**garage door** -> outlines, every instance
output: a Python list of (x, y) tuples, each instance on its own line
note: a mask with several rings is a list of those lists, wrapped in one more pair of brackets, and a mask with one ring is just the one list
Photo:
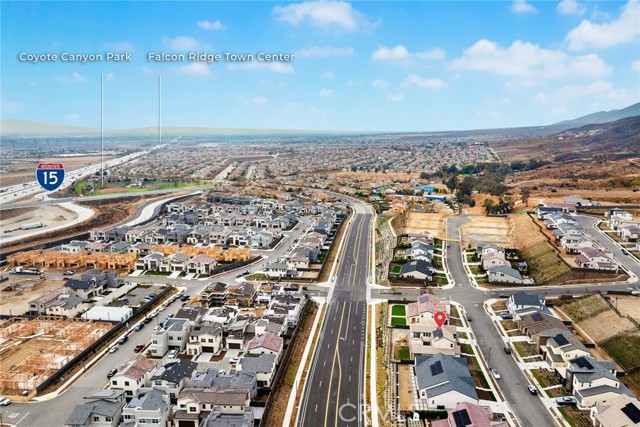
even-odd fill
[(209, 353), (214, 353), (214, 349), (213, 347), (203, 346), (202, 348), (202, 352)]
[(229, 348), (232, 349), (240, 349), (242, 348), (242, 344), (238, 343), (229, 343)]

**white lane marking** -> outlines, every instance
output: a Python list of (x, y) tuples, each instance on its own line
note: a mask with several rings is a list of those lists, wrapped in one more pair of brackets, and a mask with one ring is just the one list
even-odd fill
[(15, 425), (19, 424), (29, 413), (28, 411), (19, 421), (17, 421)]

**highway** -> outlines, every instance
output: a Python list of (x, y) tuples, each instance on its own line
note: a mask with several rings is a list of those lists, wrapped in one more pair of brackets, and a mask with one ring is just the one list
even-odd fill
[(367, 282), (371, 271), (371, 226), (374, 215), (361, 205), (356, 203), (354, 216), (345, 236), (345, 243), (339, 262), (335, 284), (331, 292), (322, 327), (315, 350), (301, 403), (298, 422), (298, 426), (321, 427), (333, 426), (352, 427), (365, 425), (364, 402), (367, 304), (366, 299)]
[[(17, 198), (22, 198), (35, 195), (44, 191), (36, 180), (30, 182), (2, 188), (3, 192), (0, 195), (0, 203), (5, 206), (10, 203), (15, 207), (23, 203), (11, 203)], [(65, 177), (61, 186), (56, 191), (60, 191), (68, 187), (77, 180), (100, 171), (102, 166), (100, 163), (69, 171), (65, 171)], [(158, 145), (143, 151), (137, 152), (118, 158), (112, 159), (104, 163), (105, 169), (128, 162), (142, 156), (149, 154), (154, 150), (162, 147), (165, 145)], [(46, 200), (46, 196), (41, 198)]]

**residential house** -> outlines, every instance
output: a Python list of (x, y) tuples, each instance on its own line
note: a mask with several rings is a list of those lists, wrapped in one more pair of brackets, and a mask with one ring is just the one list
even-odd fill
[(580, 268), (584, 268), (591, 269), (618, 272), (618, 263), (613, 259), (613, 255), (609, 252), (590, 248), (583, 248), (578, 256), (576, 256), (576, 262)]
[(187, 379), (190, 378), (197, 368), (198, 364), (189, 360), (180, 359), (176, 361), (167, 362), (157, 370), (150, 380), (152, 387), (161, 389), (167, 392), (170, 398), (170, 402), (175, 404), (177, 400), (177, 396), (183, 388)]
[[(96, 393), (89, 402), (76, 405), (70, 415), (66, 420), (65, 427), (115, 427), (119, 425), (122, 412), (125, 403), (121, 393), (100, 392), (101, 394)], [(104, 398), (99, 396), (104, 394)]]
[(633, 221), (634, 219), (632, 214), (626, 211), (616, 208), (610, 210), (608, 216), (607, 225), (611, 230), (616, 231), (620, 225), (620, 224), (624, 222)]
[(110, 389), (118, 390), (122, 390), (128, 398), (132, 397), (137, 389), (145, 387), (149, 387), (151, 378), (158, 368), (158, 360), (149, 359), (142, 355), (136, 355), (126, 363), (118, 368), (117, 373), (110, 380)]
[(200, 254), (190, 259), (187, 264), (187, 271), (190, 273), (207, 275), (211, 274), (217, 265), (217, 261), (213, 258), (203, 254)]
[(227, 304), (236, 306), (241, 307), (250, 307), (254, 306), (255, 301), (257, 293), (257, 285), (251, 282), (243, 282), (239, 283), (230, 285), (228, 289)]
[(544, 296), (536, 294), (531, 294), (524, 291), (514, 293), (510, 296), (507, 302), (507, 310), (513, 315), (516, 320), (519, 320), (521, 316), (540, 311), (545, 311), (546, 309)]
[(421, 259), (410, 261), (402, 265), (401, 271), (398, 277), (415, 280), (429, 281), (433, 280), (434, 269), (431, 262)]
[(442, 301), (440, 297), (430, 293), (426, 293), (417, 298), (416, 302), (408, 304), (406, 312), (407, 318), (409, 324), (418, 323), (425, 323), (430, 320), (432, 324), (436, 312), (443, 312), (447, 314), (447, 318), (444, 324), (448, 326), (449, 322), (450, 309), (451, 309), (449, 301)]
[(177, 400), (176, 411), (174, 414), (172, 426), (177, 427), (198, 427), (206, 424), (206, 420), (211, 413), (243, 415), (247, 409), (251, 410), (250, 401), (250, 396), (247, 390), (228, 390), (204, 388), (186, 388), (181, 391)]
[(187, 345), (187, 355), (199, 356), (202, 352), (207, 353), (219, 354), (223, 346), (223, 334), (221, 324), (213, 323), (215, 324), (199, 324), (194, 326), (189, 333), (189, 339)]
[(42, 315), (46, 313), (46, 307), (52, 302), (64, 297), (64, 295), (68, 295), (69, 290), (62, 286), (50, 291), (30, 301), (29, 302), (29, 314), (38, 314)]
[(432, 355), (438, 353), (454, 356), (460, 355), (460, 346), (458, 345), (457, 328), (453, 326), (445, 326), (439, 327), (433, 322), (428, 322), (424, 323), (416, 323), (410, 324), (410, 332), (409, 337), (410, 351), (412, 355)]
[(200, 294), (200, 305), (203, 307), (221, 307), (225, 305), (227, 301), (228, 293), (227, 284), (222, 282), (211, 282), (204, 288)]
[(276, 371), (276, 355), (268, 353), (262, 354), (257, 354), (247, 353), (240, 358), (240, 360), (236, 366), (236, 370), (240, 372), (250, 372), (256, 374), (257, 384), (259, 388), (271, 388), (272, 381)]
[(283, 339), (275, 334), (268, 332), (255, 337), (248, 342), (247, 351), (250, 354), (272, 354), (276, 356), (276, 363), (279, 361), (283, 353)]
[(508, 266), (498, 266), (489, 268), (488, 273), (488, 279), (489, 283), (519, 284), (529, 283), (530, 281), (522, 277), (519, 271)]
[(467, 402), (457, 403), (456, 408), (447, 410), (447, 418), (439, 420), (431, 421), (430, 427), (465, 427), (469, 426), (476, 427), (508, 427), (509, 424), (505, 421), (493, 421), (493, 414), (490, 407), (480, 406)]
[(597, 404), (591, 408), (590, 417), (593, 423), (593, 427), (628, 427), (640, 425), (640, 403), (638, 399), (622, 394), (604, 403)]
[(72, 241), (66, 244), (61, 245), (61, 250), (60, 248), (61, 253), (81, 253), (85, 251), (85, 247), (89, 243), (84, 241), (72, 240)]
[(468, 369), (466, 357), (453, 357), (439, 353), (434, 355), (417, 355), (415, 359), (415, 368), (416, 386), (419, 399), (425, 403), (428, 408), (432, 409), (447, 408), (454, 408), (460, 403), (466, 402), (474, 404), (478, 404), (478, 396), (476, 392), (474, 379)]
[(45, 306), (45, 313), (43, 314), (50, 315), (61, 316), (69, 318), (73, 318), (79, 313), (83, 311), (86, 307), (83, 303), (83, 298), (76, 295), (72, 295), (64, 293), (57, 298), (49, 302)]
[(187, 271), (187, 263), (191, 257), (181, 252), (177, 252), (167, 256), (162, 259), (158, 270), (162, 272)]
[(226, 413), (216, 410), (212, 411), (200, 427), (253, 427), (255, 423), (254, 418), (254, 412), (252, 407), (247, 407), (243, 413)]
[(151, 341), (150, 350), (153, 357), (161, 357), (170, 349), (168, 347), (177, 348), (181, 351), (185, 349), (188, 339), (190, 327), (188, 319), (172, 318), (167, 318), (162, 324), (160, 329), (154, 332), (151, 337)]
[(69, 292), (78, 296), (84, 300), (87, 300), (102, 294), (105, 290), (105, 286), (97, 281), (95, 280), (84, 280), (70, 279), (63, 285)]
[(138, 259), (135, 264), (135, 270), (143, 270), (158, 271), (161, 263), (165, 256), (161, 253), (153, 252), (143, 257)]
[(168, 394), (164, 391), (156, 388), (149, 390), (140, 390), (122, 410), (122, 417), (125, 426), (153, 425), (166, 426), (169, 418), (171, 407)]
[(425, 260), (430, 261), (433, 257), (434, 250), (433, 245), (428, 245), (420, 242), (415, 241), (411, 243), (411, 247), (406, 249), (405, 250), (404, 254), (407, 259), (416, 260)]
[(549, 366), (554, 369), (563, 377), (566, 371), (567, 363), (570, 360), (582, 356), (589, 356), (589, 353), (584, 345), (570, 331), (562, 329), (552, 329), (540, 334), (539, 342)]
[(616, 378), (616, 371), (615, 364), (611, 361), (602, 361), (593, 359), (588, 354), (568, 361), (567, 368), (567, 376), (565, 385), (577, 400), (580, 406), (589, 408), (599, 404), (605, 403), (621, 395), (625, 395), (635, 398), (635, 396), (627, 387)]

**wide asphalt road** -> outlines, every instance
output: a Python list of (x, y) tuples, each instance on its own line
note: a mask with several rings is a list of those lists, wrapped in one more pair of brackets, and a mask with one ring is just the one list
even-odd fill
[(298, 426), (323, 427), (331, 426), (352, 427), (365, 425), (364, 402), (364, 370), (366, 346), (366, 320), (367, 312), (366, 295), (367, 281), (370, 273), (371, 247), (370, 235), (373, 213), (359, 213), (356, 204), (356, 213), (347, 232), (331, 299), (328, 305), (323, 324), (315, 350), (308, 379), (302, 399)]

